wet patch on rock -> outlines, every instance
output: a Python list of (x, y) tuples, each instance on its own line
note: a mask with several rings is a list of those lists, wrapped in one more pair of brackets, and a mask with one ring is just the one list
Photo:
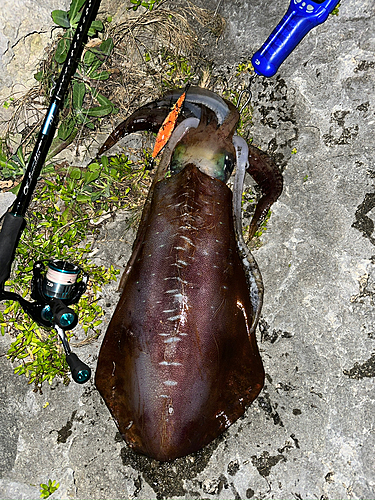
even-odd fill
[(74, 418), (77, 412), (77, 410), (73, 411), (71, 417), (67, 422), (61, 429), (57, 431), (58, 434), (57, 439), (57, 443), (66, 443), (68, 438), (69, 438), (72, 433), (72, 429)]
[(292, 441), (288, 440), (287, 441), (285, 445), (277, 450), (280, 454), (283, 454), (284, 452), (295, 448), (300, 449), (299, 441), (296, 437), (295, 434), (291, 434), (290, 437)]
[[(141, 473), (143, 478), (151, 487), (155, 492), (157, 500), (161, 500), (175, 496), (183, 496), (187, 494), (190, 496), (197, 496), (191, 491), (186, 491), (184, 487), (184, 480), (189, 480), (195, 477), (205, 469), (213, 453), (218, 446), (224, 439), (223, 434), (202, 450), (184, 457), (176, 459), (170, 462), (161, 462), (136, 453), (127, 447), (122, 448), (121, 453), (121, 457), (122, 461), (125, 466), (130, 466)], [(139, 484), (138, 488), (139, 492), (141, 488)]]
[(365, 378), (370, 378), (375, 377), (375, 354), (373, 354), (368, 360), (361, 364), (355, 363), (350, 370), (344, 370), (343, 373), (350, 378), (359, 380)]
[(253, 96), (252, 101), (255, 119), (259, 119), (260, 124), (264, 126), (264, 136), (267, 137), (266, 129), (272, 132), (273, 137), (268, 140), (268, 145), (267, 152), (273, 155), (277, 163), (283, 171), (291, 155), (291, 151), (297, 142), (299, 135), (297, 123), (294, 93), (290, 91), (284, 79), (278, 75), (273, 79), (268, 79), (256, 80), (252, 85)]
[(251, 457), (252, 464), (255, 466), (259, 473), (262, 477), (266, 477), (270, 475), (271, 469), (281, 461), (287, 462), (287, 460), (285, 456), (281, 454), (273, 456), (266, 451), (264, 451), (259, 457), (255, 456)]
[(362, 233), (364, 237), (368, 238), (373, 245), (375, 245), (375, 239), (373, 235), (374, 229), (374, 222), (368, 215), (372, 210), (375, 206), (375, 193), (366, 193), (365, 197), (363, 201), (357, 208), (355, 215), (355, 221), (352, 225), (352, 227), (357, 229)]
[(238, 471), (240, 467), (239, 464), (238, 460), (234, 460), (229, 463), (227, 467), (227, 471), (229, 475), (234, 476)]
[(347, 145), (352, 144), (357, 137), (359, 132), (358, 124), (347, 124), (347, 118), (351, 114), (350, 111), (344, 110), (339, 110), (334, 112), (333, 111), (330, 121), (331, 125), (329, 129), (329, 133), (323, 135), (323, 140), (326, 145), (330, 147), (340, 145)]
[(289, 338), (293, 337), (293, 334), (279, 329), (278, 330), (274, 329), (271, 330), (271, 329), (268, 323), (262, 318), (261, 318), (259, 322), (259, 330), (261, 334), (261, 342), (269, 342), (273, 344), (279, 338)]
[[(273, 420), (275, 425), (280, 425), (281, 427), (285, 427), (277, 411), (273, 407), (270, 400), (270, 396), (265, 392), (266, 388), (265, 386), (263, 393), (262, 392), (263, 395), (258, 397), (256, 401), (257, 401), (259, 408), (263, 410), (266, 414), (269, 417)], [(275, 403), (275, 408), (277, 405), (277, 403)]]

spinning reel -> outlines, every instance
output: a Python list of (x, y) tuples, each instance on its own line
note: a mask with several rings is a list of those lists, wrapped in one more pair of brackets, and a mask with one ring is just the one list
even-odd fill
[[(0, 290), (0, 300), (14, 300), (18, 301), (26, 313), (38, 324), (44, 327), (55, 328), (62, 342), (68, 364), (75, 382), (82, 384), (88, 381), (91, 375), (91, 368), (84, 363), (71, 350), (65, 331), (73, 329), (78, 321), (77, 314), (69, 306), (78, 302), (87, 287), (88, 275), (79, 267), (66, 261), (58, 260), (51, 260), (47, 261), (36, 261), (33, 267), (33, 276), (31, 284), (31, 297), (35, 302), (30, 302), (17, 293), (4, 290)], [(76, 280), (81, 274), (81, 281)]]

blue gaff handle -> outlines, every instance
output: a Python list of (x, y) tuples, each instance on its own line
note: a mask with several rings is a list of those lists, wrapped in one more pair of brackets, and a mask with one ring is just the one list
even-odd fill
[(313, 0), (292, 0), (288, 9), (281, 21), (260, 49), (252, 57), (252, 64), (256, 73), (267, 77), (271, 77), (275, 74), (282, 63), (309, 31), (316, 26), (324, 22), (336, 6), (339, 0), (311, 1)]

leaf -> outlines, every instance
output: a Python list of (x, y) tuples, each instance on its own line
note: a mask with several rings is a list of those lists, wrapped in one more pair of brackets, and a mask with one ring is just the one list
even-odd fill
[(90, 29), (93, 29), (97, 31), (103, 31), (104, 27), (103, 23), (97, 19), (91, 23)]
[(113, 112), (117, 112), (114, 107), (110, 100), (98, 92), (93, 89), (90, 89), (93, 95), (97, 100), (99, 102), (100, 106), (92, 108), (90, 108), (87, 112), (88, 116), (99, 117), (105, 116)]
[(22, 146), (23, 145), (19, 146), (16, 152), (16, 154), (18, 158), (21, 165), (25, 168), (26, 166), (25, 159), (23, 153)]
[(34, 79), (38, 81), (42, 81), (43, 77), (43, 73), (44, 72), (40, 71), (35, 74), (34, 75)]
[(93, 172), (88, 171), (83, 174), (83, 177), (85, 184), (88, 184), (92, 182), (98, 178), (99, 176), (99, 172), (97, 171), (91, 171)]
[(57, 63), (62, 64), (64, 63), (68, 52), (70, 48), (70, 41), (68, 37), (64, 36), (58, 43), (55, 54), (55, 59)]
[(95, 162), (88, 165), (88, 167), (89, 171), (93, 172), (101, 170), (100, 169), (100, 164), (97, 162)]
[(80, 110), (82, 109), (84, 97), (86, 90), (85, 84), (82, 82), (75, 82), (73, 86), (73, 108), (76, 110)]
[(91, 36), (94, 36), (96, 32), (97, 31), (101, 32), (104, 28), (102, 21), (98, 20), (96, 20), (92, 22), (88, 33), (90, 37)]
[(118, 109), (114, 107), (111, 101), (101, 94), (97, 93), (95, 96), (99, 103), (103, 106), (112, 106), (111, 113), (115, 114), (118, 113)]
[(54, 22), (59, 26), (66, 29), (71, 27), (67, 12), (65, 11), (59, 10), (56, 10), (52, 11), (51, 16)]
[(108, 71), (104, 70), (100, 72), (95, 71), (91, 73), (89, 75), (91, 79), (95, 80), (104, 81), (108, 79), (110, 75), (110, 74)]
[(60, 125), (58, 131), (58, 138), (64, 141), (71, 135), (74, 129), (75, 125), (75, 120), (72, 118), (68, 118), (70, 119), (63, 120)]
[(108, 157), (103, 155), (100, 160), (104, 168), (106, 168), (108, 166), (109, 162)]
[(113, 40), (112, 38), (108, 38), (108, 39), (103, 41), (101, 44), (99, 48), (100, 48), (101, 52), (107, 56), (109, 56), (113, 49), (114, 45)]
[(88, 195), (78, 194), (76, 200), (80, 203), (85, 203), (91, 200), (91, 195)]
[[(97, 57), (93, 52), (89, 50), (85, 52), (84, 58), (84, 62), (86, 65), (91, 66), (94, 62), (94, 61), (99, 59)], [(100, 63), (101, 65), (101, 61), (99, 61)]]
[(79, 12), (82, 8), (85, 2), (85, 0), (72, 0), (69, 11), (68, 15), (70, 20), (72, 24), (74, 24), (78, 23), (80, 17), (80, 13)]
[(81, 178), (81, 170), (78, 168), (73, 168), (70, 172), (69, 176), (70, 176), (71, 179), (77, 179), (77, 180)]
[(92, 108), (87, 109), (87, 114), (88, 116), (97, 117), (101, 117), (106, 116), (112, 112), (113, 105), (111, 103), (110, 105), (100, 106)]

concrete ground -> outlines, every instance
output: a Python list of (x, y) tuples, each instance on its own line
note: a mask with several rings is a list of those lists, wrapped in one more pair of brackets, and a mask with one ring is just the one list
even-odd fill
[[(55, 384), (35, 394), (24, 378), (14, 375), (11, 364), (4, 355), (11, 341), (6, 335), (0, 339), (0, 499), (39, 499), (39, 484), (52, 478), (61, 484), (50, 499), (231, 499), (370, 500), (375, 498), (374, 420), (375, 416), (375, 333), (373, 300), (375, 296), (374, 168), (375, 146), (375, 46), (374, 27), (375, 7), (372, 0), (343, 0), (338, 17), (332, 15), (327, 22), (311, 32), (271, 79), (258, 79), (253, 86), (253, 142), (274, 154), (284, 169), (285, 189), (274, 208), (260, 249), (254, 252), (265, 282), (265, 298), (258, 338), (267, 377), (263, 392), (245, 414), (217, 440), (194, 455), (163, 464), (131, 452), (118, 435), (116, 427), (92, 382), (84, 386)], [(287, 0), (222, 1), (217, 6), (228, 22), (225, 37), (212, 49), (219, 71), (229, 77), (238, 63), (249, 59), (267, 37), (288, 6)], [(123, 216), (107, 225), (96, 257), (107, 264), (125, 261), (130, 249), (117, 239)], [(94, 369), (102, 337), (95, 343), (78, 351)], [(14, 2), (5, 1), (11, 21), (4, 14), (0, 41), (9, 36)], [(18, 21), (28, 12), (26, 3), (17, 10)], [(108, 289), (106, 301), (114, 305), (117, 296)], [(4, 67), (12, 62), (4, 51)], [(209, 1), (208, 5), (214, 9), (217, 2)], [(2, 85), (8, 85), (6, 72)]]

